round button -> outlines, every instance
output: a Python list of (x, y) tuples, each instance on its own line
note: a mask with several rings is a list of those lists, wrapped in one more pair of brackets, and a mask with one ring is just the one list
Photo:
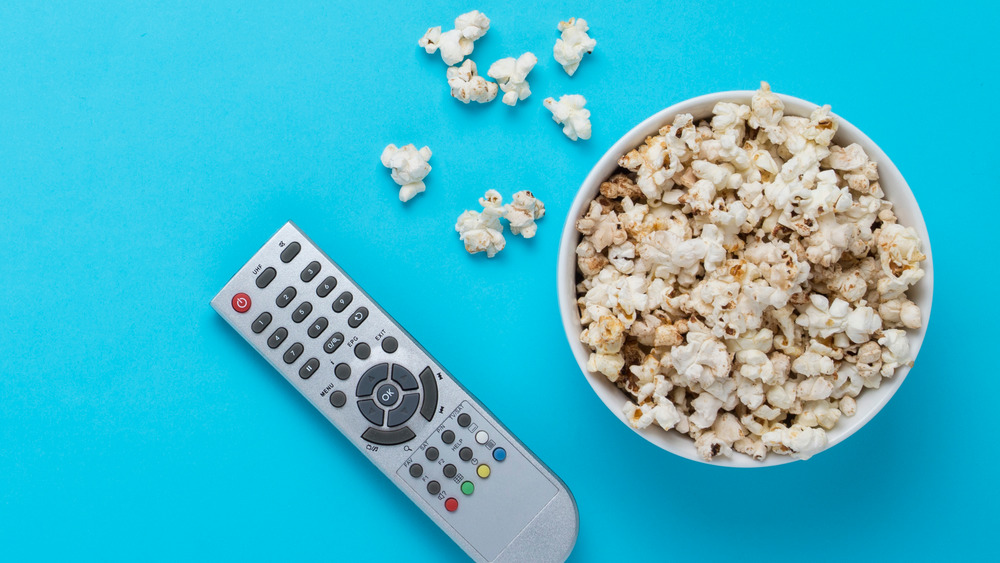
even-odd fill
[(449, 479), (454, 477), (457, 473), (457, 468), (452, 464), (446, 464), (443, 469), (443, 474)]
[(439, 456), (439, 452), (437, 448), (433, 447), (428, 447), (425, 451), (426, 458), (430, 461), (436, 461)]
[(330, 396), (330, 402), (334, 407), (338, 408), (343, 407), (346, 403), (347, 398), (344, 392), (340, 391), (334, 391)]
[(445, 502), (445, 508), (450, 512), (455, 512), (458, 508), (458, 501), (454, 498), (448, 498)]
[(427, 482), (427, 492), (433, 495), (437, 495), (441, 490), (441, 486), (439, 482), (435, 480)]
[(364, 360), (368, 358), (371, 352), (370, 346), (366, 343), (362, 342), (362, 343), (357, 344), (354, 348), (355, 355), (360, 359)]
[(462, 447), (459, 452), (459, 457), (464, 461), (469, 461), (473, 456), (473, 451), (467, 447)]
[(398, 399), (398, 393), (394, 386), (389, 384), (383, 384), (378, 390), (376, 394), (379, 403), (387, 407), (396, 403)]
[(480, 464), (477, 469), (477, 475), (481, 478), (485, 479), (489, 477), (491, 470), (489, 466), (485, 464)]
[(344, 363), (339, 363), (335, 368), (335, 374), (338, 379), (342, 380), (346, 380), (350, 378), (351, 374), (351, 369), (349, 365)]
[(243, 293), (237, 293), (232, 299), (232, 306), (234, 310), (240, 313), (243, 313), (249, 310), (251, 306), (251, 302), (250, 298), (247, 294)]
[(458, 425), (463, 428), (468, 427), (471, 423), (471, 417), (468, 413), (463, 413), (458, 416), (457, 421)]
[(398, 341), (393, 337), (389, 336), (382, 340), (381, 346), (383, 350), (387, 353), (394, 353), (398, 348)]
[(493, 452), (493, 456), (495, 460), (500, 461), (504, 461), (506, 457), (506, 452), (504, 448), (498, 446)]
[(470, 495), (474, 492), (474, 488), (475, 488), (473, 483), (469, 481), (462, 482), (461, 489), (462, 493), (466, 495)]
[(453, 443), (455, 439), (455, 435), (453, 431), (449, 430), (445, 430), (441, 435), (441, 439), (445, 444), (449, 444)]
[(485, 431), (481, 430), (475, 434), (475, 441), (479, 444), (485, 444), (489, 439), (489, 434)]
[(409, 474), (414, 478), (419, 478), (423, 473), (423, 469), (421, 465), (416, 463), (412, 463), (409, 468)]

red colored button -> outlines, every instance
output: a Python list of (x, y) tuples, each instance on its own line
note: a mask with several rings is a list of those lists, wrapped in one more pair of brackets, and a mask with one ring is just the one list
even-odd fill
[(445, 507), (449, 512), (453, 512), (457, 510), (458, 506), (458, 501), (454, 498), (448, 498), (445, 502)]
[(248, 295), (244, 293), (238, 293), (233, 297), (232, 302), (232, 306), (234, 310), (240, 313), (243, 313), (250, 309), (251, 305), (251, 301)]

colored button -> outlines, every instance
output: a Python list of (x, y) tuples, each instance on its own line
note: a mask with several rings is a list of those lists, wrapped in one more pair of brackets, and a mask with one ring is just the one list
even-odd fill
[(474, 491), (474, 485), (471, 481), (466, 481), (462, 483), (461, 488), (462, 493), (466, 495), (471, 495)]
[(477, 469), (477, 475), (481, 478), (485, 479), (489, 477), (491, 470), (489, 466), (485, 464), (480, 464)]
[(450, 512), (455, 512), (458, 508), (458, 501), (454, 498), (448, 498), (445, 502), (445, 508)]
[(504, 448), (498, 446), (493, 452), (493, 456), (495, 460), (500, 461), (504, 461), (506, 457), (506, 452)]
[(467, 413), (463, 413), (458, 416), (457, 421), (458, 425), (464, 428), (468, 427), (471, 423), (471, 416)]
[(248, 295), (244, 293), (238, 293), (233, 297), (232, 302), (232, 306), (234, 310), (240, 313), (243, 313), (250, 309), (251, 301)]
[(485, 444), (489, 439), (489, 434), (485, 431), (481, 430), (475, 434), (475, 441), (479, 444)]

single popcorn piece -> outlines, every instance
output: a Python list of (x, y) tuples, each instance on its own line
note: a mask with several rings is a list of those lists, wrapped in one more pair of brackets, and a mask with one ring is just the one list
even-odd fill
[(504, 205), (504, 218), (508, 221), (512, 234), (530, 238), (534, 237), (537, 229), (536, 221), (544, 216), (545, 212), (544, 203), (538, 200), (528, 189), (514, 193), (512, 202)]
[(583, 95), (562, 95), (558, 101), (550, 97), (543, 101), (544, 106), (553, 114), (553, 121), (563, 125), (563, 133), (573, 141), (580, 139), (589, 139), (591, 135), (590, 111), (584, 108), (586, 101)]
[(597, 41), (588, 36), (589, 26), (583, 18), (571, 18), (567, 21), (559, 23), (558, 28), (562, 36), (556, 41), (554, 49), (554, 56), (556, 60), (563, 68), (567, 74), (571, 76), (575, 73), (584, 54), (592, 53)]
[(447, 65), (451, 66), (457, 64), (473, 52), (474, 42), (484, 36), (489, 29), (490, 22), (487, 16), (475, 10), (458, 16), (455, 21), (455, 28), (442, 33), (441, 26), (430, 28), (418, 42), (419, 46), (425, 49), (428, 54), (432, 54), (440, 50), (442, 58)]
[(457, 67), (450, 67), (447, 71), (447, 78), (451, 91), (451, 95), (463, 103), (467, 104), (473, 101), (480, 103), (486, 103), (492, 101), (496, 96), (498, 87), (496, 83), (488, 81), (478, 74), (475, 62), (470, 59)]
[(531, 93), (526, 77), (538, 62), (534, 54), (527, 52), (516, 59), (510, 57), (502, 59), (492, 64), (486, 74), (496, 80), (499, 87), (504, 93), (502, 100), (505, 105), (515, 106), (518, 101), (527, 98)]
[(423, 181), (431, 169), (429, 161), (432, 155), (431, 150), (425, 146), (418, 150), (412, 143), (398, 148), (393, 144), (389, 144), (384, 150), (381, 156), (381, 161), (384, 166), (391, 169), (391, 175), (393, 180), (400, 185), (399, 198), (402, 202), (407, 202), (416, 195), (425, 191), (426, 187)]
[(578, 301), (583, 343), (591, 352), (587, 368), (622, 389), (625, 416), (636, 429), (655, 426), (688, 435), (699, 455), (707, 461), (739, 453), (761, 461), (770, 453), (804, 459), (827, 447), (827, 431), (836, 431), (843, 417), (857, 416), (859, 397), (914, 361), (907, 332), (922, 328), (925, 315), (907, 293), (924, 277), (922, 242), (914, 228), (900, 224), (879, 183), (878, 166), (858, 143), (840, 147), (835, 140), (839, 125), (829, 106), (818, 107), (805, 116), (787, 115), (781, 99), (765, 81), (748, 102), (717, 102), (708, 116), (679, 115), (621, 157), (576, 225), (580, 238), (577, 248)]
[(470, 210), (464, 211), (458, 218), (455, 228), (470, 255), (485, 251), (489, 259), (505, 247), (505, 239), (503, 235), (503, 226), (499, 219), (503, 214), (502, 198), (499, 193), (494, 190), (489, 190), (479, 201), (483, 208), (481, 212)]

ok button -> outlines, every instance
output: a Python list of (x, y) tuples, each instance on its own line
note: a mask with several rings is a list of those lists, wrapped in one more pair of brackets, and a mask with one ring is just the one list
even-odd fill
[(384, 406), (388, 407), (396, 403), (398, 398), (398, 393), (394, 386), (389, 384), (385, 384), (380, 386), (376, 394), (378, 402)]

